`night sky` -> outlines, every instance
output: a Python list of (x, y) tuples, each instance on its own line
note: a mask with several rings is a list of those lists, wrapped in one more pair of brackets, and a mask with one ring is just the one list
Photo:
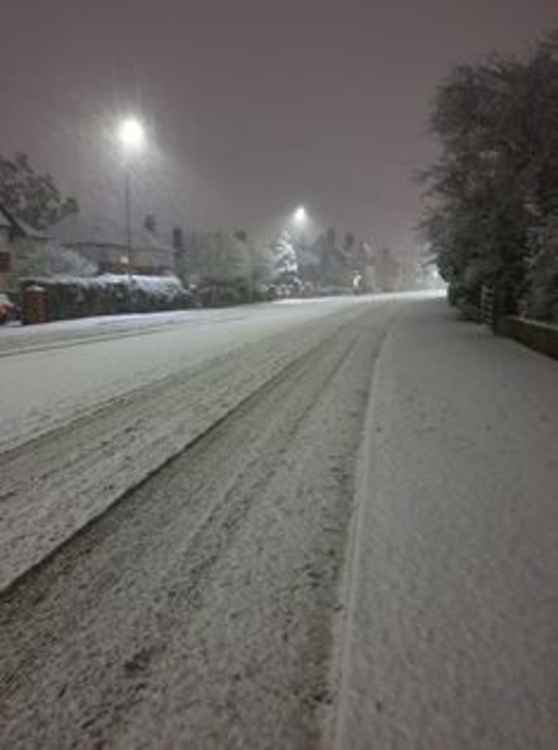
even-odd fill
[(2, 39), (0, 46), (0, 152), (9, 156), (16, 150), (27, 151), (37, 169), (51, 171), (64, 191), (76, 194), (85, 213), (120, 215), (123, 208), (123, 169), (113, 134), (119, 116), (132, 112), (142, 115), (149, 128), (149, 149), (135, 167), (133, 187), (136, 217), (155, 210), (163, 229), (180, 222), (187, 228), (246, 228), (257, 234), (275, 229), (296, 205), (304, 202), (318, 227), (334, 224), (404, 253), (416, 239), (411, 231), (420, 210), (419, 192), (411, 178), (414, 170), (430, 162), (436, 151), (427, 130), (428, 105), (437, 82), (458, 62), (475, 61), (491, 49), (519, 53), (537, 36), (558, 25), (558, 3), (553, 0), (440, 0), (368, 2), (333, 0), (200, 0), (131, 0), (127, 3), (71, 0), (8, 0), (0, 12)]

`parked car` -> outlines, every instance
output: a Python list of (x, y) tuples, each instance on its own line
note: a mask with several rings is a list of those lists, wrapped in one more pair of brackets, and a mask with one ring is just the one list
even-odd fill
[(12, 302), (6, 294), (0, 292), (0, 325), (7, 323), (9, 321), (17, 319), (17, 309), (16, 305)]

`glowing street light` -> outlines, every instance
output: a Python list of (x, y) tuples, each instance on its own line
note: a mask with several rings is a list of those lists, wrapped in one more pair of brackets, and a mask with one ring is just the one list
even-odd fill
[[(133, 152), (137, 153), (141, 151), (145, 143), (145, 131), (141, 122), (136, 117), (128, 117), (121, 122), (118, 128), (118, 137), (123, 148), (126, 157)], [(125, 170), (125, 204), (126, 218), (127, 238), (128, 260), (127, 264), (129, 276), (132, 272), (131, 256), (132, 252), (131, 221), (131, 183), (130, 164), (126, 159)]]
[(306, 223), (307, 219), (307, 213), (305, 207), (301, 205), (295, 210), (293, 218), (296, 224), (300, 226)]
[(145, 143), (145, 132), (143, 126), (140, 121), (135, 118), (131, 117), (122, 121), (119, 127), (118, 132), (119, 138), (126, 151), (139, 151)]

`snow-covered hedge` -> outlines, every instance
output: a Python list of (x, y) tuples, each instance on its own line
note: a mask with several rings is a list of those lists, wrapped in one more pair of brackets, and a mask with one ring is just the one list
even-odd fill
[(69, 276), (36, 277), (24, 279), (21, 284), (22, 290), (31, 285), (36, 285), (44, 288), (48, 296), (48, 320), (57, 320), (107, 314), (150, 312), (189, 308), (193, 306), (193, 298), (191, 293), (184, 289), (180, 281), (174, 276), (155, 277), (134, 275), (130, 276), (106, 274), (97, 277), (85, 278)]

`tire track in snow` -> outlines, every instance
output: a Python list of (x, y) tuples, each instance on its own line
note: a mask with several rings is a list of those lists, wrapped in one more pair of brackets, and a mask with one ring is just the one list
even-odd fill
[(311, 359), (344, 327), (350, 330), (357, 320), (369, 312), (359, 309), (298, 328), (298, 338), (290, 331), (242, 349), (200, 369), (195, 375), (173, 376), (153, 386), (145, 387), (99, 410), (28, 444), (0, 456), (0, 506), (2, 518), (0, 529), (0, 594), (12, 588), (22, 576), (43, 563), (68, 539), (99, 517), (230, 416), (255, 394), (274, 385), (301, 361)]
[(337, 603), (337, 581), (353, 499), (352, 469), (368, 392), (369, 371), (389, 318), (389, 314), (371, 331), (371, 317), (355, 320), (351, 327), (341, 326), (275, 376), (191, 446), (69, 541), (2, 598), (0, 640), (4, 657), (2, 683), (5, 700), (5, 739), (12, 748), (119, 747), (206, 747), (311, 748), (319, 745), (321, 715), (334, 698), (327, 685), (331, 617)]

